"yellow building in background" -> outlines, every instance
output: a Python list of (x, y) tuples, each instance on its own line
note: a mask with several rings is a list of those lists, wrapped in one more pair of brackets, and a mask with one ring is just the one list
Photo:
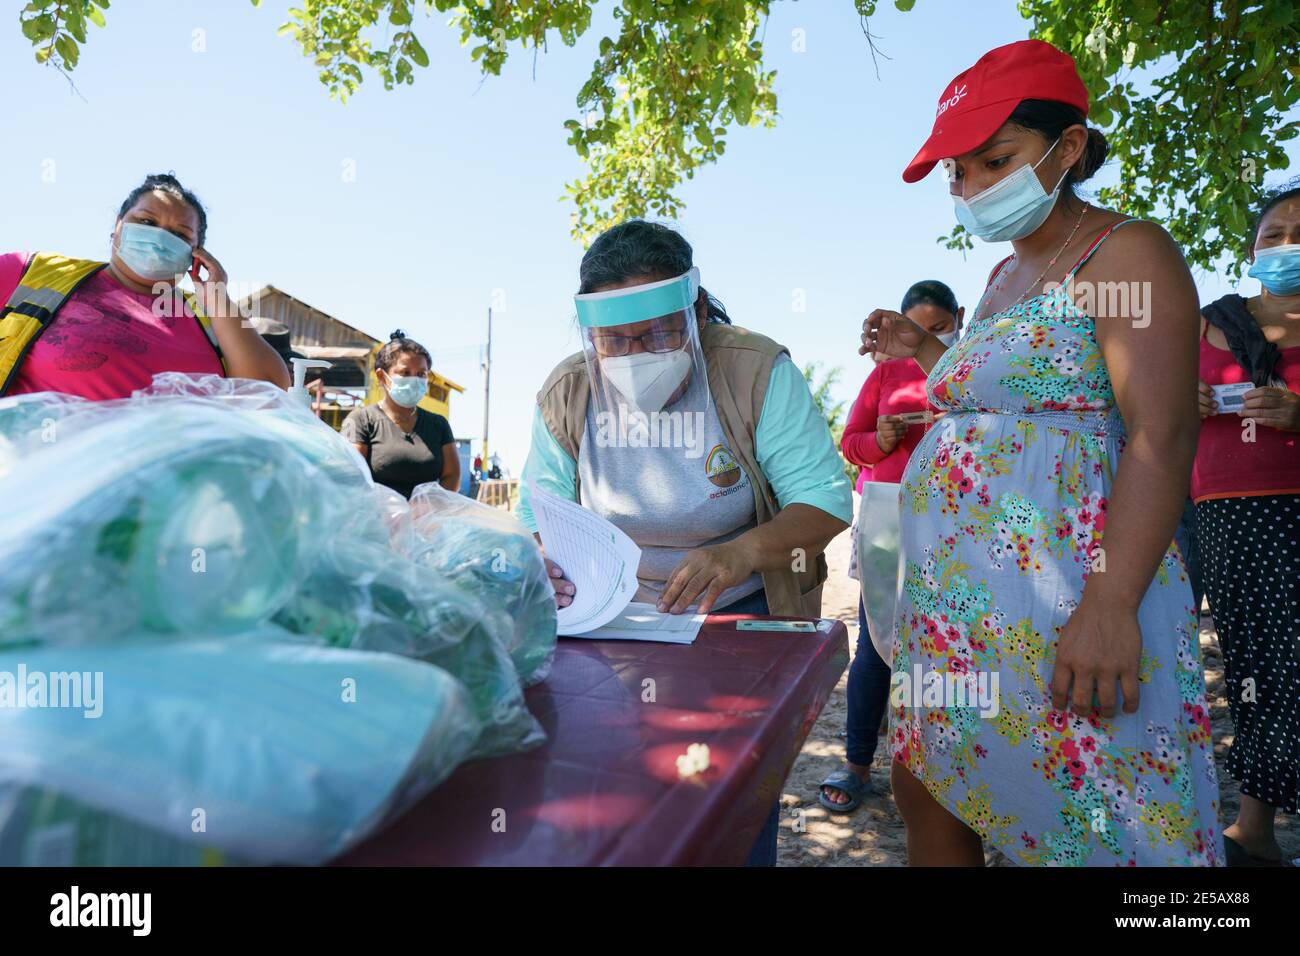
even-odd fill
[[(318, 379), (323, 383), (323, 399), (319, 408), (320, 418), (337, 430), (349, 412), (362, 404), (373, 404), (383, 399), (383, 393), (374, 375), (376, 354), (386, 343), (355, 327), (320, 310), (273, 286), (266, 285), (237, 303), (245, 313), (278, 323), (289, 331), (291, 349), (302, 356), (330, 361), (331, 368), (311, 371), (308, 383)], [(450, 419), (450, 396), (453, 390), (464, 394), (465, 387), (432, 370), (429, 376), (429, 392), (419, 406)]]
[[(450, 395), (452, 390), (464, 393), (464, 387), (435, 371), (430, 371), (428, 377), (429, 387), (428, 394), (419, 402), (419, 407), (450, 419)], [(377, 343), (370, 351), (367, 374), (368, 388), (365, 400), (366, 405), (378, 403), (383, 399), (384, 393), (375, 376), (375, 360), (379, 351), (386, 343)]]

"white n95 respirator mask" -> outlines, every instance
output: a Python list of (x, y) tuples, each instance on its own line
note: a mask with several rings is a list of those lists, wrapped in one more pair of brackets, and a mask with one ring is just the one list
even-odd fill
[(682, 349), (662, 354), (645, 352), (619, 356), (606, 356), (599, 359), (600, 371), (629, 403), (644, 412), (659, 412), (683, 383), (692, 366), (691, 356)]

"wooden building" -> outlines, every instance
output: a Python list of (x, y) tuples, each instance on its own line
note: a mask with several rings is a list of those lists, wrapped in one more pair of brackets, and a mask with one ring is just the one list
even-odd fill
[[(321, 418), (337, 429), (350, 410), (358, 405), (374, 403), (382, 399), (382, 391), (374, 375), (374, 358), (386, 342), (320, 310), (273, 286), (267, 284), (238, 303), (243, 313), (278, 321), (289, 328), (291, 349), (307, 357), (331, 362), (331, 368), (312, 370), (308, 381), (323, 379), (324, 400), (321, 405)], [(451, 391), (464, 392), (463, 387), (432, 369), (429, 376), (429, 394), (419, 403), (421, 407), (449, 418)]]

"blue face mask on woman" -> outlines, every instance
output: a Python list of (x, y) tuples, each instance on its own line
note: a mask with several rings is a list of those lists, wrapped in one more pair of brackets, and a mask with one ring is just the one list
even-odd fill
[(395, 376), (389, 375), (388, 395), (398, 405), (408, 408), (416, 407), (427, 393), (428, 385), (427, 378), (423, 376)]
[(953, 196), (956, 219), (967, 231), (988, 242), (1016, 240), (1032, 234), (1048, 218), (1067, 173), (1063, 173), (1052, 193), (1046, 193), (1034, 171), (1059, 143), (1059, 137), (1037, 163), (1020, 167), (1002, 180), (983, 190), (968, 200)]
[(1280, 296), (1288, 296), (1300, 293), (1300, 244), (1288, 244), (1263, 248), (1256, 251), (1256, 259), (1248, 271), (1248, 275), (1258, 280), (1269, 293)]
[(192, 246), (163, 228), (137, 223), (124, 223), (121, 228), (116, 253), (126, 267), (138, 277), (148, 280), (171, 280), (187, 272), (191, 267), (193, 256)]

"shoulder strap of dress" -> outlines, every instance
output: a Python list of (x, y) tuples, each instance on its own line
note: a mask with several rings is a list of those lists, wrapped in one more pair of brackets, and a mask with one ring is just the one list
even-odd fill
[(1079, 259), (1069, 271), (1066, 276), (1066, 284), (1070, 280), (1107, 238), (1117, 229), (1131, 223), (1141, 221), (1135, 217), (1130, 217), (1114, 224), (1102, 232), (1088, 247)]
[(995, 266), (991, 271), (986, 282), (986, 286), (991, 285), (993, 281), (998, 275), (1006, 264), (1014, 258), (1014, 253), (1006, 257), (998, 263)]

